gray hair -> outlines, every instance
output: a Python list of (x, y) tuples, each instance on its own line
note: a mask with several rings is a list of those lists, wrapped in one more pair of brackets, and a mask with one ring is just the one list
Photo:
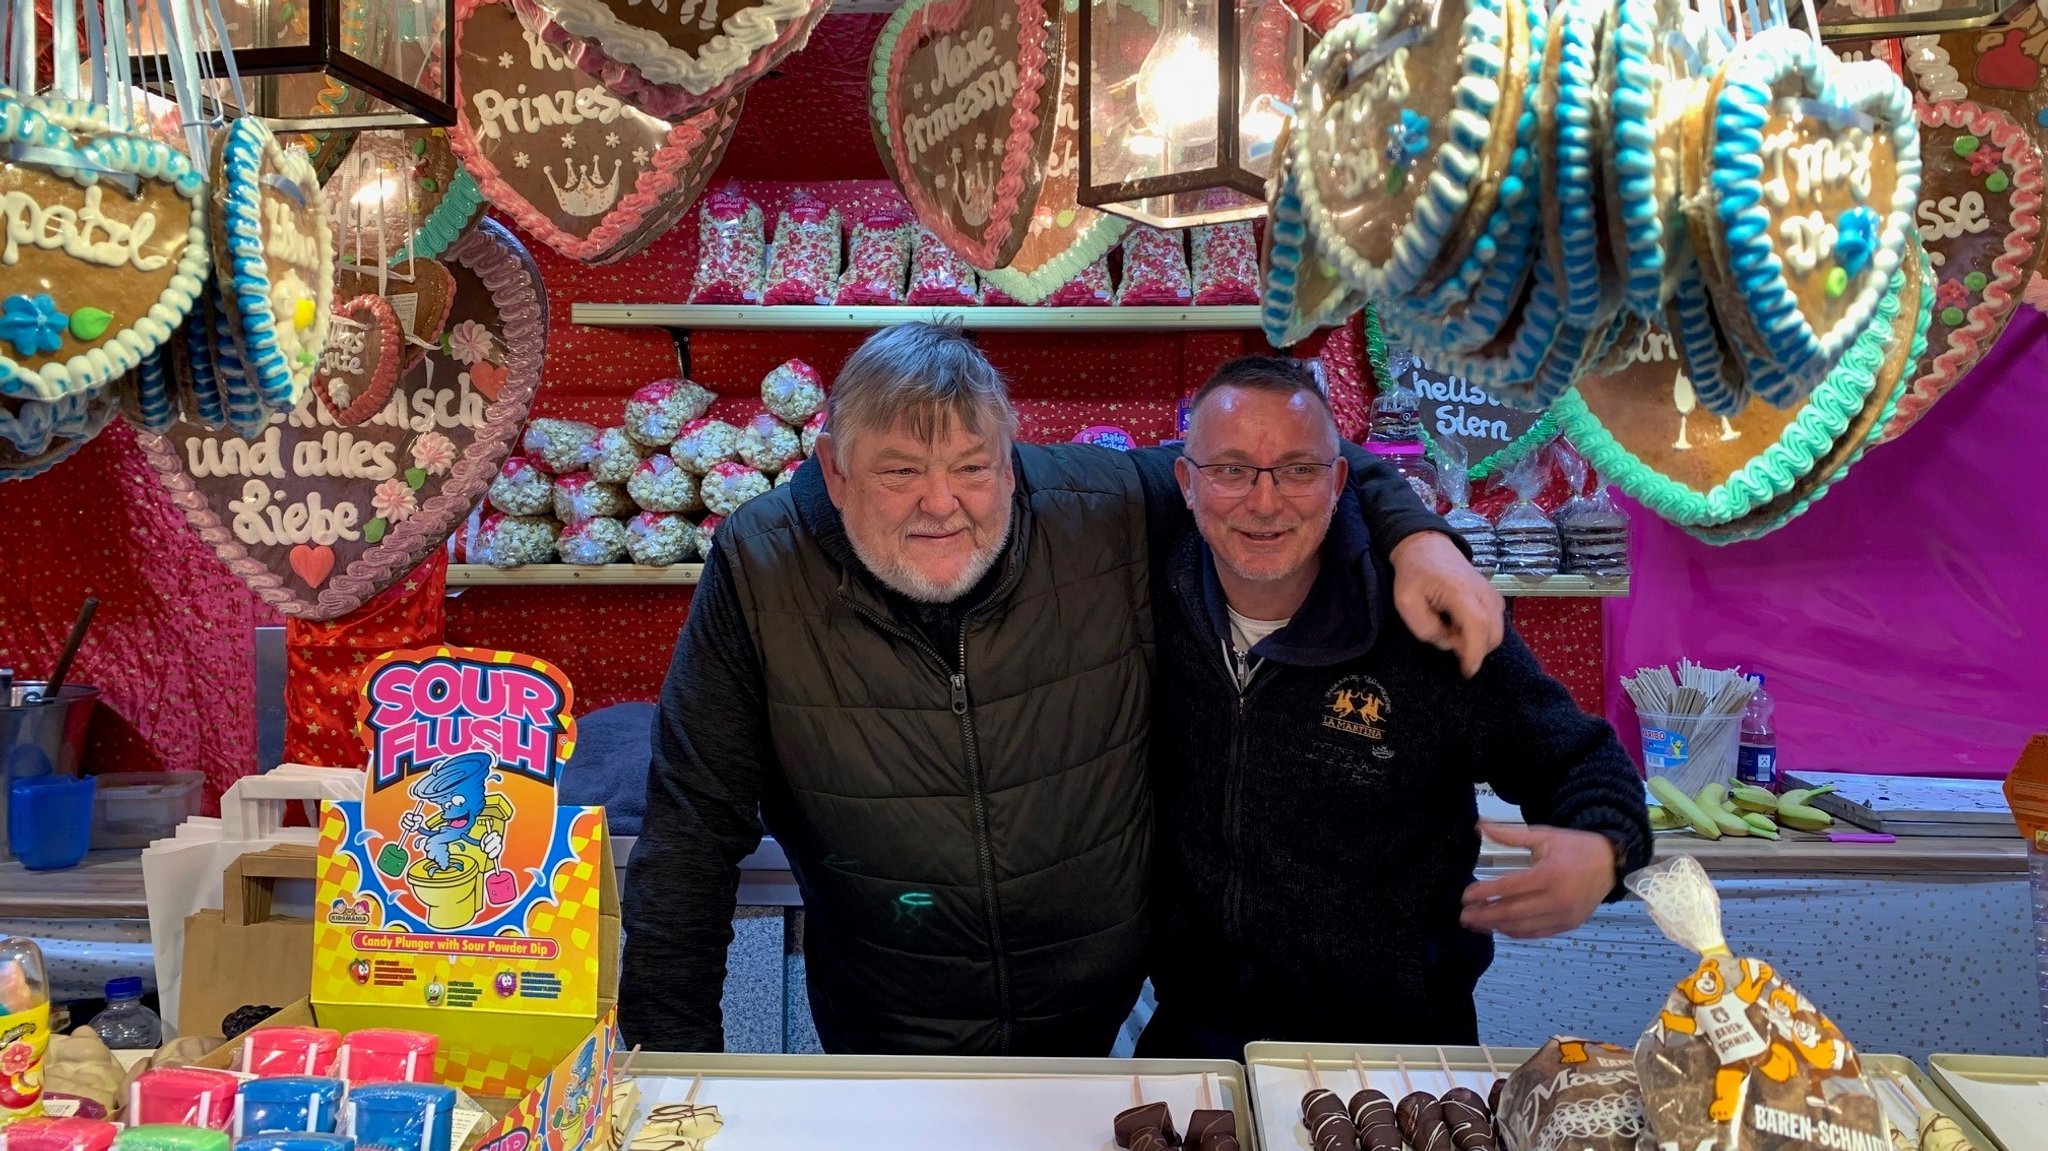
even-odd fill
[(843, 467), (848, 443), (859, 433), (901, 427), (928, 445), (949, 432), (955, 421), (971, 434), (985, 437), (1000, 456), (1005, 456), (1018, 431), (1018, 416), (1008, 400), (1005, 380), (958, 326), (906, 321), (883, 329), (871, 336), (845, 361), (829, 394), (826, 432), (832, 436), (835, 457)]

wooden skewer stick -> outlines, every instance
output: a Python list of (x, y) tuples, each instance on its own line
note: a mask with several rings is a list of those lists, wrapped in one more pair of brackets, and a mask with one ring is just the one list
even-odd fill
[(1133, 1075), (1131, 1081), (1132, 1105), (1135, 1107), (1143, 1105), (1142, 1085), (1139, 1076)]
[(1211, 1081), (1213, 1077), (1211, 1073), (1204, 1073), (1200, 1085), (1200, 1108), (1205, 1110), (1212, 1109), (1212, 1102)]
[(1398, 1071), (1402, 1080), (1404, 1095), (1413, 1093), (1414, 1088), (1404, 1061), (1401, 1055), (1397, 1052), (1395, 1056)]
[(693, 1106), (703, 1080), (703, 1076), (699, 1074), (694, 1077), (684, 1102), (686, 1106)]
[(1305, 1053), (1304, 1057), (1306, 1067), (1313, 1089), (1321, 1089), (1322, 1085), (1313, 1055)]
[(1458, 1085), (1456, 1075), (1449, 1062), (1446, 1050), (1442, 1045), (1438, 1045), (1436, 1049), (1441, 1067), (1446, 1077), (1446, 1092)]
[(1359, 1053), (1353, 1052), (1353, 1059), (1354, 1068), (1359, 1078), (1361, 1085), (1361, 1089), (1369, 1089), (1371, 1085), (1369, 1080), (1369, 1076)]
[(1500, 1079), (1500, 1074), (1496, 1063), (1489, 1047), (1482, 1045), (1480, 1049), (1486, 1061), (1488, 1068), (1490, 1074), (1496, 1079)]

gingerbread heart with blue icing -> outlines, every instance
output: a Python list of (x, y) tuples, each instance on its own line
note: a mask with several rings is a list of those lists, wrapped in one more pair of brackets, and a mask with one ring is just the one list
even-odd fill
[(216, 134), (212, 151), (217, 215), (212, 233), (218, 262), (218, 301), (264, 408), (290, 410), (314, 377), (325, 342), (334, 291), (335, 255), (318, 174), (302, 150), (284, 148), (260, 121), (242, 117)]
[(1870, 325), (1913, 231), (1920, 181), (1919, 133), (1909, 92), (1889, 68), (1875, 61), (1843, 65), (1805, 33), (1784, 27), (1763, 32), (1735, 50), (1710, 85), (1705, 102), (1688, 118), (1686, 141), (1701, 182), (1687, 219), (1718, 316), (1738, 347), (1757, 363), (1750, 384), (1758, 396), (1780, 407), (1795, 403), (1825, 377), (1843, 353)]
[(0, 214), (5, 220), (0, 259), (0, 397), (45, 401), (103, 388), (130, 371), (168, 340), (192, 308), (208, 270), (209, 255), (204, 228), (205, 176), (181, 155), (158, 141), (112, 131), (76, 136), (27, 102), (0, 93), (0, 142), (14, 157), (0, 164)]

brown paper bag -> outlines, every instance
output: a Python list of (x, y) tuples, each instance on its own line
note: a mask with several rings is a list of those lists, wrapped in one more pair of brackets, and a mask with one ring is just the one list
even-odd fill
[(182, 1034), (220, 1036), (225, 1016), (248, 1004), (288, 1005), (310, 996), (314, 929), (309, 919), (275, 917), (272, 912), (274, 885), (279, 880), (314, 880), (316, 849), (307, 846), (283, 845), (238, 857), (224, 872), (222, 910), (200, 910), (186, 919), (179, 1021)]

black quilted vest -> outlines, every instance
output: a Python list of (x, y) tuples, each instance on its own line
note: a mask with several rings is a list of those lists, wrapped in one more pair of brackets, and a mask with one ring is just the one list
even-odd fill
[(941, 653), (895, 613), (870, 575), (856, 561), (816, 468), (803, 469), (788, 490), (751, 502), (719, 534), (757, 648), (780, 777), (765, 781), (762, 815), (789, 858), (804, 897), (810, 1005), (829, 1048), (877, 1052), (1105, 1056), (1144, 978), (1148, 931), (1147, 879), (1153, 833), (1146, 775), (1152, 623), (1148, 602), (1144, 500), (1137, 471), (1121, 454), (1091, 448), (1019, 446), (1012, 545), (985, 603), (969, 611), (951, 653)]

